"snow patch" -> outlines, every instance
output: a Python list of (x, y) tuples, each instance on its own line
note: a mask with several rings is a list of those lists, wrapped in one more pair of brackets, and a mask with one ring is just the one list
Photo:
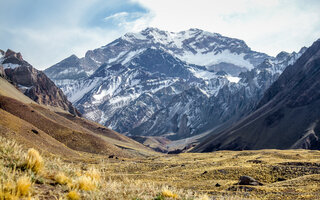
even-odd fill
[(94, 101), (92, 101), (93, 104), (97, 104), (102, 102), (104, 98), (105, 97), (107, 96), (112, 97), (114, 93), (121, 83), (121, 77), (117, 77), (113, 78), (108, 86), (108, 89), (104, 90), (102, 90), (102, 85), (100, 86), (96, 94), (93, 95)]
[(3, 65), (4, 70), (5, 69), (9, 68), (14, 69), (20, 66), (19, 64), (6, 63), (4, 64)]
[(128, 52), (124, 51), (122, 52), (117, 56), (114, 58), (109, 59), (108, 62), (109, 63), (111, 63), (118, 60), (118, 59), (127, 53)]
[(215, 73), (213, 72), (208, 71), (195, 68), (189, 68), (190, 72), (192, 72), (195, 77), (206, 80), (212, 79), (217, 77)]
[(226, 76), (226, 77), (230, 82), (237, 83), (241, 80), (240, 79), (239, 77), (235, 77), (228, 75), (230, 76)]
[(201, 92), (209, 98), (210, 96), (207, 92), (200, 88), (198, 88)]
[(178, 55), (177, 57), (182, 60), (188, 63), (194, 64), (202, 66), (210, 66), (224, 62), (233, 64), (237, 66), (245, 67), (249, 70), (253, 69), (254, 67), (249, 61), (244, 59), (245, 54), (244, 53), (238, 54), (229, 52), (231, 51), (229, 50), (225, 50), (220, 53), (216, 55), (215, 56), (215, 52), (211, 52), (206, 54), (198, 53), (194, 54), (191, 52), (186, 52), (182, 55)]
[(70, 96), (69, 101), (71, 101), (73, 103), (80, 99), (87, 93), (92, 90), (96, 86), (99, 81), (99, 79), (94, 79), (92, 82), (87, 85), (84, 86), (75, 93)]
[(89, 70), (91, 71), (86, 71), (87, 76), (91, 76), (95, 71), (96, 70)]
[(116, 107), (121, 107), (126, 105), (131, 101), (133, 101), (138, 98), (141, 94), (139, 93), (134, 93), (136, 94), (131, 94), (124, 96), (119, 96), (113, 97), (113, 98), (109, 100), (109, 103)]
[(126, 58), (120, 63), (124, 65), (125, 64), (129, 62), (129, 60), (130, 62), (132, 58), (138, 55), (146, 50), (147, 49), (140, 49), (138, 50), (129, 52), (128, 54), (127, 52)]

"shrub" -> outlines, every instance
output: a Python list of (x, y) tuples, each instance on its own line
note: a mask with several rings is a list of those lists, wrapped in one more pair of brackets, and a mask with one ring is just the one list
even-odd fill
[(73, 190), (74, 191), (70, 191), (67, 195), (67, 199), (72, 200), (79, 200), (80, 198), (79, 194), (75, 191)]
[(86, 176), (91, 178), (91, 179), (95, 181), (99, 181), (101, 177), (101, 176), (100, 172), (96, 169), (94, 168), (90, 168), (85, 174)]
[(196, 200), (209, 200), (211, 199), (207, 196), (209, 195), (204, 194), (206, 195), (203, 195), (195, 199)]
[(25, 176), (21, 177), (17, 180), (16, 188), (17, 194), (17, 196), (27, 196), (30, 192), (31, 187), (31, 183), (30, 178), (29, 178)]
[(94, 182), (91, 177), (86, 176), (82, 176), (78, 178), (76, 184), (76, 188), (86, 191), (90, 191), (95, 189), (96, 187), (95, 183)]
[(55, 176), (54, 178), (56, 182), (62, 185), (64, 185), (70, 183), (70, 179), (62, 172), (58, 172)]
[(168, 189), (163, 189), (161, 193), (161, 194), (163, 197), (167, 197), (177, 199), (178, 197), (179, 196)]
[(26, 158), (26, 167), (31, 170), (35, 172), (35, 173), (39, 173), (42, 170), (43, 166), (43, 160), (38, 151), (32, 148), (28, 150)]

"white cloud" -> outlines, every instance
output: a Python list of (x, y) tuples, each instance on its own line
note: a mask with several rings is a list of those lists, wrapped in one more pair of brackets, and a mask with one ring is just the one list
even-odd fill
[(46, 29), (14, 29), (6, 30), (8, 36), (13, 35), (15, 39), (11, 43), (10, 48), (16, 51), (20, 51), (24, 59), (38, 69), (44, 69), (52, 65), (73, 54), (77, 55), (79, 57), (83, 57), (87, 50), (96, 48), (111, 42), (115, 38), (119, 36), (118, 30), (109, 31), (99, 28), (95, 28), (87, 29), (74, 26), (66, 28), (58, 27), (53, 27)]
[(126, 12), (120, 12), (113, 14), (104, 18), (104, 19), (106, 22), (111, 21), (119, 27), (123, 29), (125, 31), (136, 32), (148, 26), (150, 23), (153, 17), (154, 16), (150, 13), (134, 12), (130, 13)]
[[(0, 13), (1, 17), (0, 22), (4, 26), (0, 26), (0, 38), (6, 38), (0, 42), (0, 48), (5, 50), (8, 48), (22, 53), (23, 57), (35, 67), (39, 69), (44, 69), (58, 62), (72, 54), (76, 54), (79, 57), (83, 57), (87, 51), (105, 45), (129, 31), (137, 30), (140, 26), (144, 26), (148, 17), (143, 16), (145, 11), (139, 4), (126, 1), (102, 0), (84, 0), (80, 2), (73, 0), (57, 0), (49, 2), (40, 2), (36, 4), (28, 3), (22, 0), (9, 1), (0, 7)], [(121, 10), (123, 11), (107, 16), (116, 10)], [(27, 15), (22, 14), (26, 9), (31, 13)], [(15, 9), (6, 9), (6, 7)], [(103, 17), (104, 14), (108, 17)]]
[[(130, 0), (130, 2), (99, 0), (86, 0), (80, 3), (76, 3), (72, 0), (68, 0), (65, 4), (55, 3), (56, 8), (52, 8), (45, 3), (41, 4), (40, 8), (34, 8), (27, 3), (22, 5), (30, 6), (29, 11), (36, 14), (32, 18), (15, 16), (23, 12), (9, 12), (5, 7), (1, 10), (2, 18), (0, 30), (0, 38), (7, 38), (0, 43), (0, 48), (10, 48), (17, 51), (21, 51), (25, 59), (39, 69), (43, 69), (52, 65), (73, 54), (82, 57), (87, 50), (97, 48), (108, 43), (127, 32), (136, 32), (150, 26), (170, 31), (179, 31), (191, 28), (198, 28), (212, 32), (216, 32), (231, 37), (243, 39), (252, 49), (274, 55), (283, 50), (290, 52), (303, 46), (307, 46), (320, 37), (320, 2), (316, 0), (311, 0), (307, 3), (302, 0), (172, 0)], [(22, 4), (17, 1), (9, 1), (7, 6), (15, 8)], [(146, 9), (132, 9), (132, 5), (142, 7)], [(19, 9), (26, 10), (23, 6)]]
[(141, 0), (133, 0), (148, 8), (153, 16), (152, 20), (149, 21), (148, 25), (171, 31), (179, 31), (191, 28), (198, 28), (236, 38), (243, 39), (252, 49), (274, 55), (283, 50), (291, 52), (299, 50), (302, 46), (311, 45), (313, 41), (320, 37), (320, 20), (319, 3), (309, 1), (310, 5), (302, 6), (304, 1), (294, 0), (200, 0), (163, 0), (159, 1)]
[(118, 19), (122, 19), (128, 16), (130, 14), (127, 12), (118, 12), (120, 13), (116, 13), (112, 15), (108, 16), (104, 18), (105, 21)]

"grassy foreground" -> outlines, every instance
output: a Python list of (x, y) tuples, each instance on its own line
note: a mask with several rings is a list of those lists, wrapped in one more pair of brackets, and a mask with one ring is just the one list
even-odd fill
[[(135, 199), (155, 199), (159, 200), (170, 199), (256, 199), (320, 199), (320, 151), (298, 150), (288, 150), (284, 151), (274, 150), (248, 151), (223, 151), (201, 154), (193, 154), (165, 155), (140, 159), (108, 158), (92, 154), (84, 154), (77, 160), (72, 160), (45, 153), (41, 155), (34, 149), (25, 149), (14, 142), (0, 137), (0, 199)], [(263, 186), (237, 186), (238, 178), (243, 175), (248, 175), (263, 183)]]

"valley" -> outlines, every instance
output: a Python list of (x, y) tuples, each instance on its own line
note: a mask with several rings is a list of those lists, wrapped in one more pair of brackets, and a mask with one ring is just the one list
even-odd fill
[(234, 122), (247, 115), (252, 111), (261, 98), (266, 89), (275, 81), (287, 66), (294, 63), (304, 52), (307, 48), (303, 47), (299, 52), (280, 52), (275, 58), (264, 53), (253, 51), (243, 40), (232, 38), (198, 29), (190, 29), (179, 32), (171, 32), (149, 27), (137, 33), (128, 33), (106, 45), (96, 49), (87, 51), (83, 58), (79, 58), (73, 55), (48, 68), (44, 72), (66, 95), (73, 104), (86, 118), (97, 122), (128, 136), (143, 136), (164, 137), (171, 140), (176, 140), (195, 136), (212, 129), (227, 122)]
[[(1, 172), (5, 172), (0, 175), (2, 186), (0, 193), (2, 199), (15, 199), (16, 182), (21, 177), (29, 177), (32, 182), (25, 195), (20, 195), (20, 198), (28, 197), (32, 199), (141, 199), (174, 199), (207, 200), (211, 199), (224, 200), (244, 199), (248, 200), (269, 199), (319, 199), (320, 191), (318, 184), (320, 180), (320, 155), (319, 151), (305, 150), (270, 150), (248, 151), (219, 151), (212, 153), (188, 153), (176, 155), (168, 155), (160, 154), (143, 158), (137, 158), (109, 157), (80, 152), (78, 157), (74, 158), (54, 155), (42, 150), (43, 166), (40, 173), (29, 170), (24, 170), (20, 166), (25, 162), (27, 150), (14, 142), (0, 137)], [(264, 185), (259, 186), (247, 185), (239, 185), (239, 178), (246, 175), (252, 177)], [(88, 187), (81, 186), (81, 180), (85, 177), (90, 177), (84, 182)]]
[[(128, 32), (99, 47), (91, 50), (81, 48), (85, 53), (83, 57), (72, 55), (40, 71), (25, 60), (22, 54), (10, 49), (0, 51), (0, 200), (40, 200), (44, 199), (61, 200), (78, 200), (82, 199), (111, 200), (229, 200), (320, 199), (320, 38), (308, 47), (301, 46), (299, 51), (286, 52), (281, 50), (273, 56), (251, 49), (243, 40), (196, 28), (173, 32), (151, 27), (147, 27), (137, 32)], [(123, 12), (102, 19), (105, 23), (113, 17), (125, 18), (129, 13)], [(68, 44), (62, 43), (63, 48), (71, 48)], [(33, 48), (24, 55), (33, 54)], [(59, 52), (51, 52), (53, 57)]]

